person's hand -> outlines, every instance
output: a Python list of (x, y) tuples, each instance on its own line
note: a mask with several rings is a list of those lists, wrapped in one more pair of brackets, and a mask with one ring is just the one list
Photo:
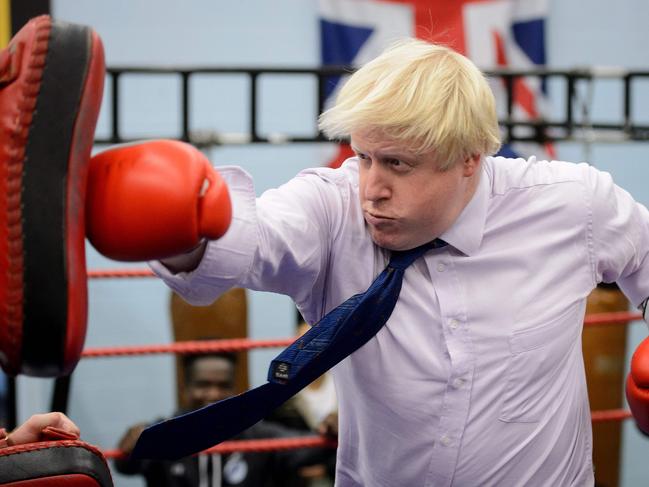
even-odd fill
[(79, 437), (80, 431), (76, 424), (70, 420), (67, 416), (59, 412), (50, 412), (52, 413), (37, 414), (32, 416), (26, 421), (7, 436), (5, 440), (7, 446), (13, 446), (41, 441), (43, 430), (48, 427), (58, 429), (75, 436)]
[(321, 435), (330, 437), (334, 439), (338, 437), (338, 413), (337, 411), (329, 413), (323, 420), (318, 427), (318, 433)]
[(127, 431), (121, 439), (117, 447), (128, 456), (133, 450), (138, 439), (143, 431), (147, 425), (146, 423), (138, 423), (127, 430)]

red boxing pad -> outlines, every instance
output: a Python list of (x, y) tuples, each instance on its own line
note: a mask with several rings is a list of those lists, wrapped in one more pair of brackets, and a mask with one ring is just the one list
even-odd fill
[(633, 355), (631, 362), (631, 370), (627, 377), (625, 390), (627, 399), (629, 405), (637, 426), (644, 434), (649, 434), (649, 337), (638, 346)]
[(98, 36), (91, 28), (52, 20), (47, 16), (40, 16), (29, 21), (12, 39), (8, 47), (0, 53), (0, 365), (10, 375), (58, 376), (71, 372), (79, 359), (85, 338), (87, 313), (87, 281), (85, 261), (85, 204), (87, 169), (102, 97), (105, 72), (103, 48)]
[(0, 449), (0, 486), (5, 487), (112, 487), (113, 484), (109, 468), (101, 452), (96, 448), (84, 442), (76, 440), (37, 442)]

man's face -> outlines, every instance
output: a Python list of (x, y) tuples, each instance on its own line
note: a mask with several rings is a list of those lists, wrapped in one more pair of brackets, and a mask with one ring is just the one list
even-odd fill
[(437, 238), (452, 225), (473, 195), (477, 182), (480, 157), (475, 156), (459, 162), (446, 171), (439, 171), (434, 154), (415, 155), (400, 143), (384, 139), (372, 133), (356, 132), (351, 137), (352, 146), (359, 160), (360, 175), (359, 180), (359, 194), (364, 217), (373, 240), (379, 246), (392, 250), (405, 250), (416, 247)]
[(205, 356), (195, 360), (191, 366), (185, 391), (188, 407), (193, 410), (200, 408), (217, 401), (225, 399), (235, 394), (234, 385), (234, 368), (232, 363), (227, 359), (220, 357), (213, 357)]

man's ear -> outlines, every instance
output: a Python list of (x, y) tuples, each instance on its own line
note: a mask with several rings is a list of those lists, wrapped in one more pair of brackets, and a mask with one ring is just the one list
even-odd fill
[(481, 158), (480, 154), (472, 154), (466, 158), (463, 164), (463, 169), (464, 169), (463, 173), (465, 177), (469, 177), (473, 176), (480, 166)]

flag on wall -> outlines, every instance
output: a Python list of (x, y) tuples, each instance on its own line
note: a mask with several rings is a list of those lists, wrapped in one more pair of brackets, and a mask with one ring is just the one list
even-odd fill
[[(548, 0), (318, 0), (321, 40), (321, 60), (323, 65), (337, 65), (360, 66), (376, 56), (393, 41), (401, 37), (417, 37), (447, 45), (470, 58), (480, 69), (507, 68), (525, 69), (545, 65), (545, 20), (548, 9)], [(545, 111), (546, 99), (545, 87), (537, 78), (520, 78), (516, 81), (513, 114), (517, 119), (530, 120), (538, 117)], [(541, 157), (553, 156), (553, 148), (549, 145), (542, 147), (516, 143), (503, 146), (500, 154), (510, 156), (535, 154)], [(502, 80), (494, 79), (490, 81), (498, 103), (499, 116), (505, 116), (505, 89)], [(352, 154), (349, 147), (343, 145), (330, 165), (336, 167)], [(341, 81), (335, 78), (327, 87), (327, 103), (331, 102)]]

